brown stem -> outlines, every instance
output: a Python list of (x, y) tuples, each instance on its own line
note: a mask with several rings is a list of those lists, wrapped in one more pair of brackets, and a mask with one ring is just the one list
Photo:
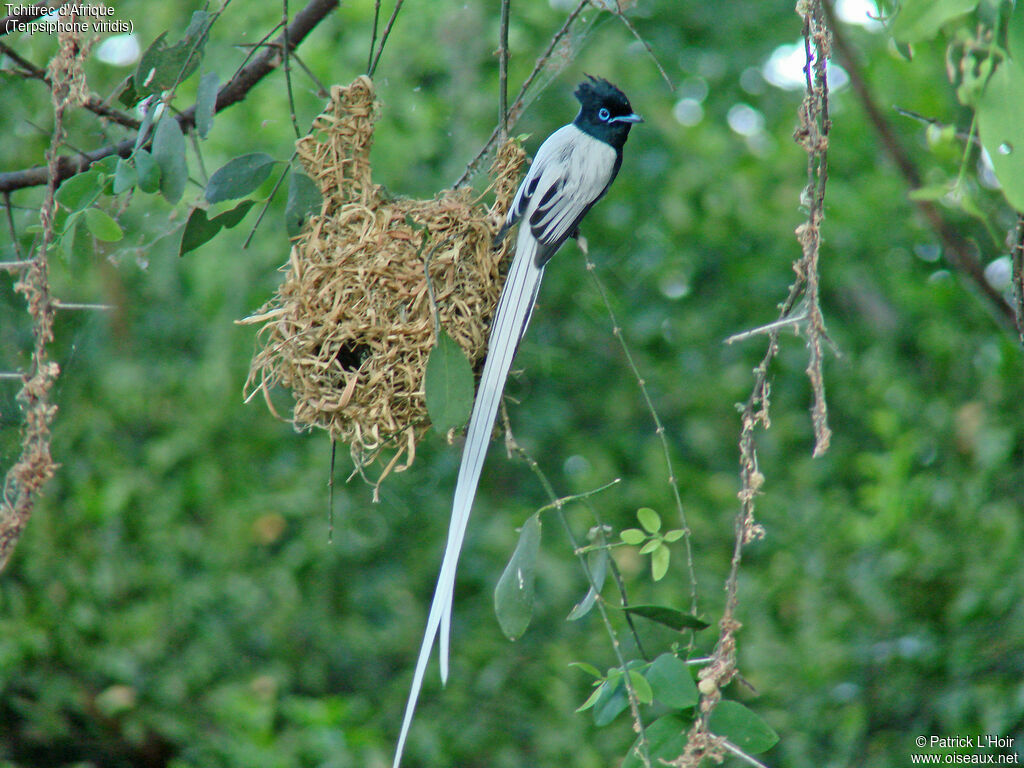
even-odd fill
[[(882, 146), (910, 188), (915, 189), (921, 187), (921, 176), (913, 160), (872, 97), (855, 53), (841, 31), (841, 25), (836, 24), (834, 12), (830, 2), (825, 2), (824, 6), (833, 35), (834, 46), (850, 78), (850, 84), (881, 141)], [(949, 222), (945, 221), (938, 207), (932, 201), (916, 200), (915, 204), (942, 243), (944, 256), (953, 269), (968, 279), (987, 300), (990, 307), (1001, 321), (1015, 322), (1014, 310), (999, 291), (992, 287), (984, 275), (984, 268), (969, 245)]]
[[(285, 45), (284, 32), (256, 56), (219, 90), (214, 111), (219, 112), (244, 99), (250, 90), (262, 79), (282, 64), (282, 51)], [(87, 169), (92, 163), (112, 155), (128, 157), (134, 148), (135, 138), (133, 137), (74, 157), (60, 156), (54, 164), (57, 183)], [(307, 6), (295, 16), (287, 31), (287, 43), (290, 50), (298, 46), (317, 24), (325, 18), (338, 4), (339, 0), (310, 0)], [(0, 193), (47, 184), (51, 178), (47, 164), (17, 171), (0, 173)], [(184, 133), (194, 126), (196, 109), (194, 105), (175, 117)]]

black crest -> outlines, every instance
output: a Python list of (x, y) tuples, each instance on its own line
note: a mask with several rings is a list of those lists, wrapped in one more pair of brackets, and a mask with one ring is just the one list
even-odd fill
[(631, 125), (641, 120), (633, 111), (629, 101), (621, 90), (605, 79), (592, 76), (588, 74), (587, 79), (581, 82), (574, 91), (574, 95), (579, 101), (582, 108), (573, 122), (579, 129), (592, 136), (609, 144), (620, 151), (627, 139)]

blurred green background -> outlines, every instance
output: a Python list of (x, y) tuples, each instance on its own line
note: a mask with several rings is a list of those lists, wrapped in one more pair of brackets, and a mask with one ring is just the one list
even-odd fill
[[(338, 488), (333, 544), (325, 515), (329, 444), (324, 434), (298, 434), (240, 395), (254, 347), (254, 329), (233, 324), (272, 296), (287, 254), (281, 194), (247, 250), (240, 248), (256, 216), (180, 260), (176, 253), (186, 209), (139, 193), (107, 206), (127, 231), (124, 242), (98, 246), (91, 260), (53, 259), (54, 294), (67, 301), (111, 303), (113, 312), (59, 314), (53, 351), (60, 365), (52, 450), (60, 465), (0, 582), (0, 766), (389, 766), (446, 533), (459, 451), (430, 433), (410, 470), (387, 480), (378, 505), (359, 479)], [(918, 735), (996, 734), (1024, 742), (1023, 352), (980, 297), (949, 270), (935, 235), (917, 215), (851, 90), (837, 73), (822, 262), (823, 309), (834, 348), (824, 366), (833, 438), (829, 453), (813, 461), (805, 341), (787, 333), (772, 369), (772, 427), (757, 438), (766, 482), (757, 510), (768, 537), (747, 549), (740, 579), (739, 669), (758, 694), (735, 682), (728, 692), (762, 716), (781, 738), (761, 759), (770, 766), (905, 766)], [(620, 179), (583, 225), (591, 253), (666, 427), (693, 540), (702, 616), (719, 618), (738, 502), (738, 403), (748, 397), (764, 338), (725, 346), (727, 336), (774, 320), (791, 279), (807, 155), (791, 140), (802, 90), (782, 87), (799, 73), (801, 20), (787, 3), (640, 1), (629, 16), (677, 86), (670, 91), (644, 49), (615, 17), (588, 10), (558, 73), (543, 76), (515, 133), (529, 133), (528, 151), (576, 113), (571, 90), (584, 71), (610, 78), (647, 120), (632, 133)], [(443, 692), (432, 662), (406, 753), (407, 766), (617, 766), (634, 736), (626, 713), (604, 729), (574, 709), (589, 695), (590, 681), (569, 662), (617, 663), (596, 614), (570, 624), (564, 618), (587, 588), (560, 525), (547, 518), (533, 624), (515, 645), (504, 639), (494, 618), (492, 593), (522, 522), (547, 499), (529, 469), (493, 445), (457, 577), (451, 681)], [(592, 502), (615, 529), (634, 526), (637, 506), (651, 506), (677, 526), (660, 443), (579, 251), (570, 243), (552, 263), (508, 393), (515, 434), (565, 495), (623, 479)], [(498, 4), (436, 0), (403, 7), (375, 78), (384, 108), (373, 153), (376, 177), (394, 193), (425, 197), (454, 182), (496, 121)], [(858, 53), (876, 100), (932, 184), (958, 174), (962, 144), (926, 141), (924, 126), (891, 110), (895, 105), (966, 128), (969, 121), (945, 78), (943, 41), (917, 47), (912, 65), (894, 53), (885, 32), (862, 22), (868, 5), (845, 1), (841, 31)], [(218, 118), (202, 150), (208, 173), (240, 153), (263, 151), (287, 160), (293, 141), (283, 75), (278, 71)], [(346, 83), (365, 70), (374, 4), (345, 2), (303, 44), (298, 55), (324, 83)], [(0, 171), (41, 163), (53, 120), (45, 86), (4, 72)], [(282, 13), (275, 4), (233, 4), (213, 30), (203, 64), (225, 80)], [(574, 2), (513, 0), (510, 37), (513, 94)], [(689, 606), (689, 590), (681, 541), (666, 579), (656, 584), (636, 554), (618, 552), (631, 600)], [(22, 299), (4, 276), (0, 280), (0, 371), (26, 366), (31, 334)], [(142, 49), (167, 28), (177, 40), (196, 5), (121, 0), (114, 17), (132, 20)], [(1007, 252), (977, 219), (947, 205), (941, 211), (998, 277)], [(0, 468), (18, 456), (16, 383), (0, 382)], [(124, 135), (84, 111), (70, 117), (69, 146), (88, 150)], [(998, 231), (1014, 219), (971, 157), (966, 181)], [(135, 65), (104, 63), (94, 50), (86, 69), (91, 90), (105, 97)], [(47, 36), (9, 35), (4, 41), (41, 66), (56, 49)], [(299, 124), (307, 126), (323, 104), (310, 80), (294, 72)], [(37, 221), (42, 191), (13, 194), (18, 232)], [(679, 637), (645, 623), (644, 643), (659, 653)], [(579, 537), (593, 520), (578, 504), (567, 517)], [(180, 87), (177, 107), (193, 104), (197, 77)], [(698, 654), (714, 645), (714, 628), (698, 634)], [(0, 260), (16, 258), (5, 233)]]

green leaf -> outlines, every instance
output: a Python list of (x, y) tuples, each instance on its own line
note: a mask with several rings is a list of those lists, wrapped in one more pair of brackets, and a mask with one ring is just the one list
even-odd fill
[(144, 192), (150, 193), (155, 192), (159, 189), (160, 185), (161, 169), (152, 156), (147, 150), (141, 149), (135, 153), (135, 165), (139, 188)]
[(680, 631), (687, 629), (701, 630), (707, 628), (709, 624), (691, 615), (670, 607), (653, 605), (634, 605), (623, 609), (628, 613), (648, 619)]
[(661, 519), (659, 514), (654, 510), (648, 507), (643, 507), (637, 510), (637, 518), (645, 530), (650, 533), (655, 533), (659, 531), (661, 527)]
[(779, 738), (775, 731), (755, 713), (740, 703), (724, 699), (715, 707), (710, 716), (708, 725), (710, 730), (717, 735), (725, 737), (736, 746), (749, 754), (758, 754), (768, 750), (778, 742)]
[(1010, 56), (1018, 66), (1024, 66), (1024, 3), (1016, 2), (1012, 8), (1007, 27), (1007, 45)]
[(653, 700), (653, 692), (649, 683), (643, 675), (638, 670), (630, 670), (629, 675), (629, 679), (635, 695), (638, 702), (645, 704), (651, 704)]
[(238, 204), (234, 207), (212, 218), (211, 222), (216, 223), (222, 227), (227, 229), (231, 229), (238, 225), (255, 203), (253, 200), (245, 200)]
[(91, 207), (84, 211), (86, 225), (90, 233), (98, 239), (105, 242), (115, 242), (123, 239), (123, 232), (119, 224), (105, 212), (97, 208)]
[(194, 208), (191, 212), (183, 230), (179, 248), (179, 257), (199, 247), (214, 237), (221, 230), (221, 225), (210, 220), (207, 215), (206, 211), (200, 208)]
[(666, 575), (670, 562), (670, 550), (661, 543), (653, 552), (651, 558), (651, 563), (652, 577), (655, 582), (659, 581)]
[(190, 76), (198, 67), (206, 37), (206, 27), (210, 13), (203, 11), (195, 11), (183, 38), (177, 43), (171, 46), (166, 44), (167, 31), (159, 35), (141, 56), (133, 80), (133, 84), (138, 94), (143, 95), (153, 94), (170, 89)]
[(574, 711), (578, 712), (582, 712), (593, 707), (601, 694), (603, 689), (603, 685), (598, 685), (591, 693), (585, 701)]
[(566, 619), (572, 621), (577, 620), (588, 614), (595, 604), (599, 592), (603, 585), (607, 570), (608, 552), (605, 548), (597, 551), (589, 553), (587, 560), (590, 573), (597, 590), (592, 585), (584, 597), (572, 610)]
[(114, 177), (113, 190), (114, 195), (120, 194), (134, 187), (138, 178), (132, 168), (131, 164), (125, 158), (118, 158), (117, 164)]
[(673, 543), (683, 537), (685, 533), (683, 529), (675, 529), (670, 531), (669, 531), (664, 534), (664, 541), (669, 543)]
[(240, 198), (252, 192), (266, 180), (270, 174), (275, 160), (267, 153), (251, 153), (232, 159), (211, 176), (206, 188), (205, 195), (208, 202), (213, 203)]
[(425, 371), (424, 385), (427, 410), (434, 428), (444, 435), (449, 429), (461, 427), (467, 420), (472, 406), (474, 387), (472, 370), (461, 347), (442, 329), (438, 336), (437, 343), (430, 354)]
[(62, 247), (69, 259), (81, 263), (87, 262), (93, 256), (93, 242), (86, 224), (83, 220), (84, 216), (75, 216), (73, 220), (69, 222), (68, 229), (62, 237)]
[(100, 195), (99, 172), (95, 170), (89, 170), (70, 177), (65, 180), (56, 191), (55, 198), (58, 203), (70, 211), (84, 210)]
[(646, 673), (646, 677), (651, 686), (654, 698), (666, 706), (678, 709), (684, 709), (695, 706), (699, 700), (698, 690), (686, 664), (672, 653), (664, 653), (654, 660)]
[(523, 524), (517, 545), (510, 560), (496, 585), (494, 596), (496, 616), (502, 631), (509, 640), (517, 640), (526, 630), (532, 616), (534, 599), (535, 567), (541, 539), (541, 523), (538, 514), (534, 514)]
[(206, 72), (200, 78), (196, 99), (195, 122), (196, 130), (200, 138), (205, 139), (211, 130), (215, 114), (216, 100), (219, 88), (219, 75), (215, 72)]
[(649, 554), (658, 548), (662, 546), (662, 541), (660, 537), (656, 537), (649, 540), (640, 548), (639, 553), (641, 555), (645, 555)]
[(298, 236), (310, 215), (319, 212), (322, 204), (322, 197), (315, 183), (305, 174), (297, 170), (293, 170), (289, 182), (285, 212), (286, 227), (289, 238)]
[(97, 182), (100, 189), (101, 194), (109, 195), (113, 194), (113, 178), (118, 162), (121, 159), (115, 154), (111, 154), (96, 162), (91, 165), (90, 170), (98, 172)]
[(602, 674), (597, 668), (590, 664), (585, 662), (571, 662), (568, 666), (579, 669), (591, 676), (599, 679), (602, 678)]
[(178, 121), (166, 112), (156, 127), (152, 144), (152, 157), (160, 169), (160, 177), (159, 188), (161, 193), (169, 203), (175, 204), (181, 199), (187, 179), (187, 170), (185, 156), (185, 142)]
[(996, 69), (982, 95), (977, 107), (979, 136), (991, 159), (993, 168), (1008, 201), (1019, 212), (1024, 212), (1024, 69), (1013, 62), (1007, 61)]
[(635, 546), (643, 543), (647, 537), (645, 533), (639, 529), (633, 528), (623, 530), (620, 534), (620, 538), (624, 543)]
[(611, 677), (599, 686), (598, 693), (593, 706), (593, 715), (595, 724), (600, 727), (607, 725), (613, 721), (628, 705), (628, 697), (621, 674), (613, 679)]
[[(676, 715), (668, 715), (660, 718), (647, 726), (645, 730), (652, 766), (661, 766), (663, 761), (671, 761), (681, 756), (686, 744), (686, 736), (690, 723), (686, 720)], [(639, 755), (639, 736), (621, 764), (621, 768), (642, 768), (643, 763)]]
[(142, 96), (136, 89), (134, 75), (131, 75), (127, 78), (124, 86), (118, 95), (118, 101), (124, 106), (132, 108), (141, 100)]
[(891, 25), (890, 32), (896, 40), (907, 43), (915, 43), (933, 38), (946, 23), (973, 10), (978, 5), (978, 0), (903, 0), (899, 11)]

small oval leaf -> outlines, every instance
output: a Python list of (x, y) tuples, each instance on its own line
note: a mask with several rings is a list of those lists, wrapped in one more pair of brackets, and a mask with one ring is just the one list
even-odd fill
[(183, 230), (179, 248), (179, 257), (197, 248), (207, 242), (220, 231), (221, 226), (208, 218), (206, 211), (200, 208), (195, 208), (191, 212)]
[(164, 197), (170, 204), (175, 204), (181, 199), (188, 176), (185, 155), (185, 143), (183, 134), (177, 120), (166, 112), (155, 129), (152, 145), (152, 157), (160, 169), (159, 190)]
[(670, 550), (663, 544), (659, 544), (653, 552), (651, 556), (651, 561), (652, 577), (655, 582), (660, 581), (667, 573), (670, 562)]
[(315, 183), (305, 174), (294, 169), (290, 175), (285, 214), (287, 234), (291, 238), (298, 236), (309, 216), (319, 211), (322, 203), (322, 197)]
[(269, 176), (275, 159), (266, 153), (250, 153), (230, 160), (210, 177), (205, 192), (205, 196), (208, 202), (213, 203), (240, 198), (256, 190)]
[(758, 754), (768, 750), (778, 742), (779, 738), (777, 734), (767, 723), (751, 710), (736, 701), (722, 700), (715, 708), (709, 717), (708, 728), (717, 735), (725, 737), (736, 746), (749, 754)]
[(598, 688), (599, 692), (593, 706), (594, 721), (597, 726), (602, 727), (612, 722), (628, 705), (628, 698), (622, 676), (607, 680)]
[(123, 236), (123, 232), (119, 224), (105, 212), (97, 208), (91, 207), (85, 210), (85, 221), (90, 233), (99, 240), (106, 242), (115, 242), (121, 240)]
[(695, 706), (698, 702), (698, 690), (686, 664), (672, 653), (664, 653), (654, 660), (646, 673), (646, 677), (651, 686), (654, 698), (666, 706), (678, 709), (684, 709)]
[(118, 158), (114, 177), (113, 188), (113, 193), (116, 195), (127, 191), (135, 186), (137, 178), (129, 162), (123, 158)]
[(82, 210), (89, 206), (100, 194), (99, 173), (95, 170), (89, 170), (67, 178), (56, 191), (55, 198), (59, 204), (70, 211)]
[(534, 514), (524, 524), (520, 532), (519, 540), (510, 560), (496, 585), (494, 596), (496, 616), (503, 633), (511, 640), (517, 640), (526, 630), (532, 616), (534, 599), (535, 567), (541, 539), (541, 523), (538, 514)]
[(646, 534), (639, 529), (633, 528), (623, 530), (620, 534), (620, 539), (625, 543), (631, 545), (641, 545), (646, 539)]
[(635, 695), (639, 702), (645, 704), (651, 704), (653, 700), (653, 692), (649, 683), (639, 671), (634, 670), (630, 670), (629, 675), (629, 679)]
[(195, 118), (196, 130), (201, 139), (206, 139), (211, 129), (214, 118), (219, 82), (219, 75), (215, 72), (206, 72), (201, 76), (197, 92)]
[(135, 165), (139, 188), (144, 192), (151, 193), (155, 192), (159, 189), (160, 183), (161, 170), (148, 150), (140, 149), (135, 154)]
[(644, 529), (650, 533), (655, 533), (659, 531), (661, 527), (661, 520), (660, 516), (655, 510), (648, 507), (643, 507), (637, 510), (637, 517)]
[(595, 604), (599, 592), (603, 585), (607, 570), (608, 552), (605, 548), (590, 553), (587, 561), (592, 579), (597, 588), (597, 592), (592, 585), (584, 597), (572, 610), (566, 619), (572, 621), (577, 620), (588, 614)]
[(450, 429), (464, 426), (472, 407), (474, 388), (472, 369), (462, 349), (445, 331), (441, 329), (435, 346), (431, 352), (425, 369), (424, 382), (425, 397), (428, 414), (435, 429), (443, 435)]

